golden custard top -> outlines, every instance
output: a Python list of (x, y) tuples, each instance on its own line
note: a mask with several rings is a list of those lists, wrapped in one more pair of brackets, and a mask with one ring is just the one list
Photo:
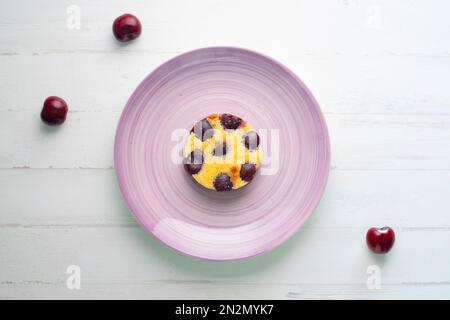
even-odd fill
[(233, 189), (238, 189), (249, 183), (253, 178), (261, 163), (261, 150), (259, 144), (259, 136), (252, 126), (247, 122), (236, 116), (229, 114), (212, 114), (207, 117), (197, 122), (192, 129), (186, 143), (184, 150), (184, 168), (199, 184), (209, 189), (219, 191), (229, 191)]

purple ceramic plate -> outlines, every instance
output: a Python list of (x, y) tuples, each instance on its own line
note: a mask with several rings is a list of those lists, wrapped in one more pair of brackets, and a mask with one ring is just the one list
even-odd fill
[[(159, 240), (179, 252), (204, 259), (219, 260), (241, 259), (263, 253), (281, 244), (296, 232), (312, 213), (319, 201), (327, 180), (330, 160), (329, 139), (325, 122), (317, 103), (305, 85), (287, 68), (270, 58), (252, 51), (229, 47), (211, 47), (188, 52), (174, 58), (163, 64), (146, 77), (129, 99), (121, 117), (116, 133), (115, 148), (115, 168), (121, 190), (130, 209), (138, 221)], [(260, 132), (264, 154), (264, 163), (255, 179), (246, 187), (236, 191), (221, 193), (206, 190), (196, 185), (183, 169), (179, 147), (183, 145), (182, 138), (194, 122), (212, 113), (232, 113), (248, 121)]]

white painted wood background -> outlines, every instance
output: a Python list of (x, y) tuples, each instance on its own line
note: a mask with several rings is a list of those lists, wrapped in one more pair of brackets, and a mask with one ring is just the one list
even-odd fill
[[(450, 2), (443, 0), (338, 0), (282, 1), (198, 0), (104, 1), (19, 0), (0, 3), (0, 298), (220, 298), (329, 298), (333, 299), (348, 298), (450, 298), (450, 18)], [(303, 79), (315, 95), (325, 114), (332, 142), (332, 168), (328, 185), (319, 207), (303, 229), (285, 244), (270, 253), (245, 261), (216, 263), (192, 259), (174, 253), (148, 235), (131, 217), (118, 189), (113, 167), (113, 138), (120, 113), (127, 99), (139, 82), (155, 67), (181, 52), (211, 45), (241, 46), (265, 53), (284, 63)], [(364, 237), (368, 226), (392, 225), (398, 235), (396, 245), (387, 256), (375, 256), (366, 249)], [(133, 43), (121, 45), (114, 40), (111, 31), (112, 19), (126, 11), (136, 14), (143, 24), (142, 36)], [(60, 95), (68, 101), (70, 109), (66, 123), (59, 128), (50, 128), (41, 123), (39, 115), (43, 100), (49, 95)], [(81, 266), (81, 290), (68, 290), (66, 268), (70, 265)], [(366, 268), (377, 264), (381, 269), (381, 290), (368, 290)], [(70, 4), (81, 8), (81, 29), (70, 30), (66, 24)]]

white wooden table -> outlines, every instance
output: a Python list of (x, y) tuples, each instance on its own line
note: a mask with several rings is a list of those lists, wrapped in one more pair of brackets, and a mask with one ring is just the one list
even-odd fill
[[(174, 0), (130, 1), (44, 0), (38, 1), (0, 1), (0, 298), (294, 298), (450, 298), (450, 26), (448, 1), (376, 0), (267, 1), (211, 0), (194, 1)], [(118, 189), (113, 166), (113, 142), (116, 125), (125, 102), (139, 82), (155, 67), (181, 52), (211, 45), (229, 45), (249, 48), (266, 54), (284, 63), (302, 78), (315, 95), (326, 117), (332, 142), (332, 167), (328, 185), (319, 207), (303, 229), (285, 244), (270, 253), (245, 261), (216, 263), (192, 259), (174, 253), (148, 235), (132, 218)], [(394, 249), (387, 256), (375, 256), (366, 249), (365, 232), (369, 226), (391, 225), (398, 235)], [(121, 46), (112, 36), (111, 25), (114, 18), (125, 12), (135, 13), (144, 25), (141, 37), (133, 43)], [(59, 128), (48, 128), (39, 118), (42, 102), (49, 95), (60, 95), (70, 104), (67, 122)], [(81, 267), (81, 289), (69, 290), (66, 285), (69, 265)], [(380, 271), (382, 288), (374, 289), (370, 284), (374, 264)], [(78, 10), (82, 14), (78, 30), (76, 16)]]

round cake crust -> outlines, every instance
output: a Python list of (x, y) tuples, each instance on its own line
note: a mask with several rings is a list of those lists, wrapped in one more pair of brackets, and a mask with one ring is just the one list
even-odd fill
[(261, 164), (261, 152), (259, 136), (251, 124), (236, 116), (228, 113), (222, 114), (212, 114), (198, 121), (191, 130), (183, 152), (184, 158), (184, 167), (188, 174), (192, 175), (193, 179), (205, 188), (216, 191), (226, 191), (235, 190), (243, 187), (252, 181), (254, 175)]

